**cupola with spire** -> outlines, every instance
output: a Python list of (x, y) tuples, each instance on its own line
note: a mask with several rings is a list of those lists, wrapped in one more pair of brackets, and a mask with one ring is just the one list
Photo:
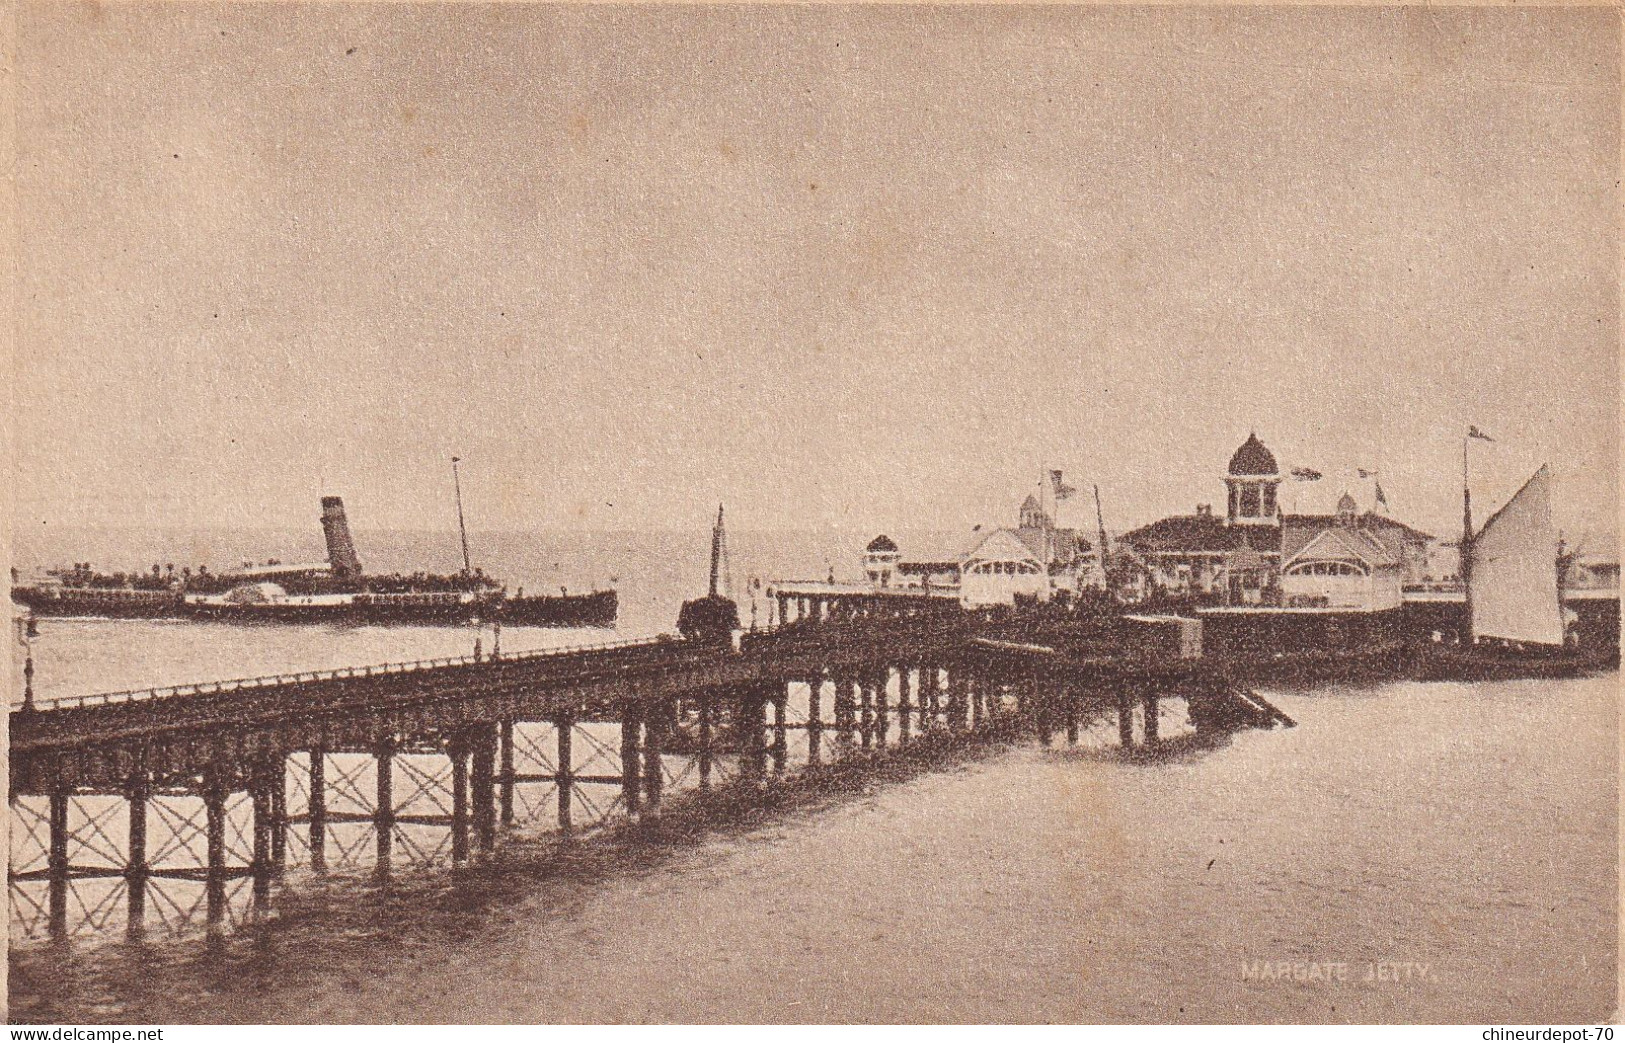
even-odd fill
[(901, 555), (897, 544), (886, 535), (879, 535), (866, 546), (864, 561), (866, 574), (872, 584), (883, 587), (888, 586), (896, 571)]
[(1280, 520), (1277, 492), (1281, 479), (1276, 458), (1253, 432), (1232, 455), (1225, 480), (1228, 491), (1227, 523), (1231, 525), (1279, 526)]

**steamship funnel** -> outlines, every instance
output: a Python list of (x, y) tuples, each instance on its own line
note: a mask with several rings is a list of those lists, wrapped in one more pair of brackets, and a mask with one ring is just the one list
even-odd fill
[(337, 496), (324, 496), (321, 501), (322, 505), (321, 519), (326, 541), (329, 562), (335, 573), (341, 576), (359, 575), (362, 569), (348, 526), (342, 499)]

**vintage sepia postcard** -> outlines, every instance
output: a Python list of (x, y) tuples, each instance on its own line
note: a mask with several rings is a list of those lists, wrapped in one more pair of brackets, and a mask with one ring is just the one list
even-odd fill
[(1611, 1040), (1619, 990), (1621, 13), (1618, 7), (124, 2), (20, 0), (7, 5), (12, 307), (5, 421), (10, 609), (8, 1018), (74, 1040), (191, 1040), (186, 1027), (290, 1025), (960, 1024), (1249, 1025), (1473, 1025), (1471, 1039)]

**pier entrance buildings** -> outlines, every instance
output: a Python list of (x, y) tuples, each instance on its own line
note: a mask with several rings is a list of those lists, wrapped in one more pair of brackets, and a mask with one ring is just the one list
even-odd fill
[(1435, 537), (1373, 510), (1361, 512), (1354, 498), (1345, 493), (1333, 514), (1287, 514), (1281, 509), (1278, 488), (1283, 478), (1273, 453), (1252, 433), (1232, 456), (1223, 479), (1227, 489), (1227, 512), (1220, 518), (1209, 504), (1199, 504), (1193, 514), (1167, 517), (1125, 534), (1122, 540), (1144, 573), (1143, 583), (1151, 592), (1211, 599), (1214, 604), (1341, 608), (1377, 610), (1399, 606), (1404, 584), (1421, 582), (1427, 577), (1429, 552)]

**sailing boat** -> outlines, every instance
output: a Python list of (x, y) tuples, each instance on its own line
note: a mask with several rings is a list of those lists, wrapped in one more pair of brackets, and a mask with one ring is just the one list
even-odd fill
[(1551, 517), (1552, 477), (1549, 466), (1543, 464), (1505, 505), (1492, 515), (1476, 535), (1467, 527), (1463, 553), (1466, 595), (1462, 644), (1427, 648), (1423, 664), (1424, 676), (1437, 679), (1481, 679), (1572, 675), (1593, 664), (1588, 656), (1567, 645), (1565, 616), (1559, 584), (1559, 545)]

